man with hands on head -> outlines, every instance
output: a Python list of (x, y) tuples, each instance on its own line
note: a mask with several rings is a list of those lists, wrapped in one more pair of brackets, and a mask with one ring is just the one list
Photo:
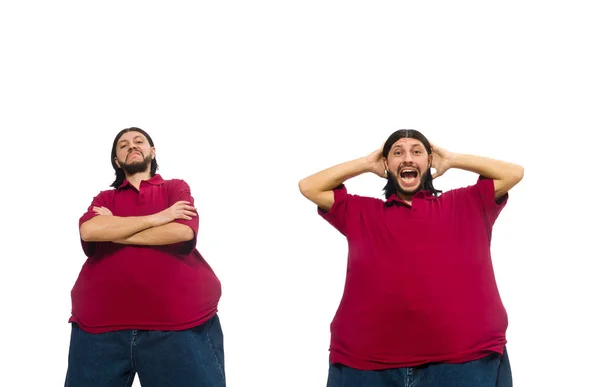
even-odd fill
[(111, 152), (111, 160), (116, 177), (111, 190), (99, 192), (79, 222), (82, 248), (87, 257), (72, 291), (72, 328), (65, 386), (107, 387), (112, 386), (131, 386), (137, 373), (142, 387), (185, 386), (225, 386), (223, 336), (217, 312), (221, 291), (220, 281), (195, 247), (199, 222), (190, 189), (185, 181), (178, 179), (164, 180), (157, 172), (156, 152), (151, 137), (142, 129), (133, 127), (122, 130), (115, 138)]
[[(453, 153), (430, 143), (420, 131), (403, 129), (393, 133), (380, 149), (367, 156), (331, 167), (301, 180), (299, 186), (301, 193), (318, 206), (318, 213), (348, 239), (348, 259), (344, 293), (331, 326), (330, 363), (327, 387), (367, 387), (411, 385), (422, 387), (456, 387), (460, 386), (499, 387), (513, 386), (506, 346), (507, 315), (497, 288), (491, 259), (490, 248), (493, 224), (508, 200), (508, 191), (523, 178), (523, 168), (515, 164), (478, 156)], [(345, 180), (370, 171), (385, 179), (385, 200), (349, 194), (344, 185)], [(442, 193), (433, 187), (433, 179), (454, 167), (479, 174), (475, 184)]]

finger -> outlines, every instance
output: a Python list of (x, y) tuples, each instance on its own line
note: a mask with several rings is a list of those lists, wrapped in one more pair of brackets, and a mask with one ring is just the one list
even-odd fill
[(195, 213), (187, 211), (184, 211), (177, 213), (175, 216), (176, 219), (190, 219), (193, 217), (198, 216)]

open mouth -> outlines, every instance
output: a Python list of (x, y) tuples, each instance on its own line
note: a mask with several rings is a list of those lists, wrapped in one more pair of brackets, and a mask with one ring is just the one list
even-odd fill
[(416, 182), (419, 174), (417, 170), (413, 168), (405, 168), (400, 171), (399, 175), (402, 182), (408, 184), (406, 185), (410, 185)]

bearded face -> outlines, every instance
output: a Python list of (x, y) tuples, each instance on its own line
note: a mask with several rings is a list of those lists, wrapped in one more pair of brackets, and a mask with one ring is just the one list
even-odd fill
[(123, 134), (117, 143), (116, 156), (115, 161), (118, 167), (122, 168), (127, 175), (149, 171), (151, 163), (154, 157), (154, 149), (142, 133), (131, 131)]

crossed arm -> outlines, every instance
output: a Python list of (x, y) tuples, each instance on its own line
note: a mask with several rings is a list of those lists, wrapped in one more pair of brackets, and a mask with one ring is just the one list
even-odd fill
[(132, 217), (124, 217), (114, 216), (110, 210), (104, 207), (93, 207), (93, 211), (99, 215), (83, 223), (80, 228), (81, 239), (87, 242), (110, 242), (123, 244), (152, 246), (161, 245), (166, 245), (189, 241), (194, 238), (194, 231), (188, 226), (173, 221), (177, 219), (189, 220), (196, 215), (196, 209), (186, 201), (178, 201), (170, 207), (158, 213), (146, 216)]

